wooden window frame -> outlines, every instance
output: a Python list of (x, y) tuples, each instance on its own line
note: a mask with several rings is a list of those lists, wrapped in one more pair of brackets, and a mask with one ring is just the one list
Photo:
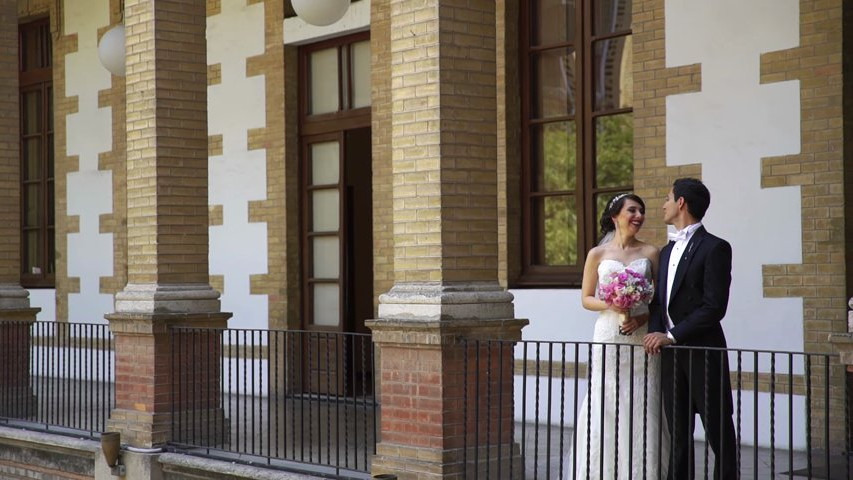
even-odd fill
[[(300, 251), (305, 252), (302, 264), (302, 319), (304, 328), (314, 331), (340, 331), (348, 329), (345, 309), (347, 300), (345, 282), (348, 277), (348, 266), (345, 261), (345, 251), (348, 240), (345, 224), (345, 196), (346, 174), (343, 161), (346, 147), (345, 131), (371, 126), (371, 106), (352, 108), (352, 64), (351, 45), (370, 39), (370, 32), (366, 31), (331, 39), (300, 47), (298, 52), (299, 70), (299, 100), (300, 170), (301, 186), (300, 191), (301, 211), (300, 232)], [(340, 294), (340, 319), (336, 327), (313, 324), (313, 298), (310, 286), (317, 283), (333, 283), (329, 280), (315, 278), (313, 274), (311, 239), (316, 236), (327, 234), (315, 232), (311, 223), (311, 192), (319, 188), (326, 188), (330, 185), (313, 186), (309, 171), (310, 145), (323, 141), (337, 141), (339, 145), (339, 175), (337, 188), (339, 193), (338, 231), (340, 263), (337, 283)], [(338, 48), (338, 81), (339, 111), (320, 114), (308, 114), (311, 79), (309, 60), (312, 53), (331, 48)], [(343, 49), (347, 50), (347, 55), (340, 55)], [(342, 86), (347, 87), (345, 93)], [(347, 76), (344, 82), (343, 75)]]
[[(20, 121), (19, 144), (20, 165), (21, 245), (21, 285), (26, 288), (55, 288), (55, 254), (51, 254), (51, 238), (55, 238), (55, 218), (51, 218), (51, 213), (56, 211), (50, 203), (55, 186), (54, 158), (50, 154), (53, 150), (49, 148), (54, 136), (54, 123), (50, 117), (52, 112), (52, 46), (49, 18), (42, 18), (19, 26), (18, 38), (19, 50), (18, 68), (19, 74), (19, 117)], [(41, 128), (37, 134), (25, 135), (26, 113), (23, 100), (24, 95), (35, 91), (40, 92), (41, 102), (39, 114)], [(26, 180), (25, 140), (36, 136), (40, 137), (40, 178), (33, 180)], [(38, 34), (43, 40), (38, 56), (40, 65), (36, 68), (24, 70), (25, 64), (24, 40), (25, 32), (38, 29)], [(26, 227), (26, 186), (38, 183), (40, 190), (41, 207), (37, 227)], [(27, 231), (37, 230), (42, 257), (35, 262), (41, 270), (39, 275), (27, 270), (30, 262), (27, 246)], [(53, 268), (49, 268), (51, 257), (53, 261)]]
[[(597, 195), (627, 191), (632, 189), (633, 185), (599, 187), (595, 185), (595, 119), (605, 116), (634, 112), (632, 107), (596, 111), (593, 107), (594, 99), (593, 61), (596, 41), (630, 36), (633, 31), (629, 28), (598, 35), (593, 34), (593, 7), (595, 0), (575, 0), (574, 40), (536, 45), (534, 37), (538, 23), (534, 14), (536, 0), (522, 0), (520, 19), (520, 42), (519, 55), (522, 115), (521, 120), (521, 192), (522, 258), (520, 275), (510, 285), (515, 288), (527, 288), (580, 287), (585, 255), (597, 243), (599, 230), (595, 201)], [(534, 190), (534, 173), (539, 165), (534, 165), (531, 130), (534, 126), (573, 120), (576, 132), (575, 190), (559, 191)], [(537, 53), (571, 47), (575, 53), (574, 115), (533, 118), (533, 101), (537, 86), (533, 82), (533, 56)], [(533, 222), (533, 204), (535, 199), (567, 195), (574, 195), (577, 224), (577, 259), (574, 265), (549, 266), (535, 263), (534, 252), (544, 248), (544, 235)]]

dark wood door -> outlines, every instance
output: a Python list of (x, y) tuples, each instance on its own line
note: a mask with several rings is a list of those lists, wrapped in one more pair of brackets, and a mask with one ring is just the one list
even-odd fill
[(305, 197), (303, 239), (306, 255), (304, 259), (304, 328), (307, 332), (304, 348), (305, 390), (311, 393), (345, 395), (361, 387), (365, 362), (360, 360), (363, 356), (364, 342), (356, 341), (344, 334), (366, 332), (364, 321), (373, 316), (372, 207), (372, 189), (370, 128), (358, 128), (338, 132), (306, 137), (303, 142), (304, 162), (303, 174)]

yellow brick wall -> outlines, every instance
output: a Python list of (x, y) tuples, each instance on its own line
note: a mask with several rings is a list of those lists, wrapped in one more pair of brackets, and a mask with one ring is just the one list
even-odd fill
[(197, 2), (125, 0), (126, 48), (135, 54), (128, 56), (127, 90), (128, 234), (128, 282), (140, 284), (208, 283), (207, 152), (207, 83), (205, 2)]
[[(19, 111), (18, 70), (18, 52), (16, 42), (7, 42), (0, 46), (0, 85), (4, 85), (0, 96), (0, 111), (5, 112), (0, 121), (0, 207), (0, 272), (0, 283), (13, 284), (20, 284), (21, 233), (20, 228), (20, 194)], [(0, 34), (3, 38), (17, 38), (18, 13), (13, 2), (3, 2), (0, 6)]]
[(394, 254), (391, 137), (391, 81), (390, 6), (388, 1), (372, 1), (371, 6), (371, 55), (372, 106), (371, 123), (373, 160), (372, 164), (373, 228), (374, 298), (374, 306), (378, 305), (378, 296), (389, 291), (394, 283)]
[(298, 243), (291, 240), (298, 239), (298, 211), (296, 203), (298, 199), (294, 191), (297, 187), (295, 169), (295, 154), (286, 155), (286, 149), (289, 145), (285, 119), (287, 112), (285, 96), (287, 67), (296, 68), (296, 63), (286, 64), (283, 40), (283, 22), (284, 14), (282, 1), (264, 0), (265, 46), (264, 54), (247, 59), (247, 71), (249, 75), (265, 75), (266, 120), (264, 128), (251, 131), (249, 137), (249, 148), (264, 148), (266, 153), (266, 199), (249, 203), (249, 221), (267, 223), (268, 274), (252, 275), (251, 281), (251, 294), (268, 295), (269, 328), (297, 328), (299, 324)]
[(51, 27), (53, 32), (53, 81), (54, 103), (54, 158), (55, 180), (54, 184), (55, 206), (56, 284), (56, 321), (68, 321), (68, 294), (79, 293), (79, 278), (68, 278), (68, 255), (67, 240), (68, 234), (79, 232), (79, 218), (67, 216), (67, 201), (66, 180), (68, 173), (80, 170), (77, 156), (69, 156), (67, 152), (67, 116), (78, 111), (78, 97), (65, 97), (65, 58), (69, 54), (77, 51), (77, 34), (67, 35), (61, 29), (62, 23), (63, 2), (47, 2), (50, 6)]
[(520, 79), (518, 50), (520, 2), (501, 0), (496, 0), (497, 112), (497, 169), (498, 190), (497, 194), (498, 206), (498, 278), (505, 288), (511, 280), (517, 278), (521, 271), (521, 202), (520, 193), (521, 171), (521, 112)]
[[(124, 78), (113, 76), (111, 89), (99, 91), (99, 107), (110, 106), (112, 114), (112, 136), (113, 142), (111, 150), (100, 154), (98, 170), (110, 170), (112, 174), (113, 198), (112, 213), (100, 217), (100, 232), (112, 234), (113, 254), (113, 275), (109, 277), (102, 277), (100, 281), (100, 293), (115, 294), (122, 290), (127, 282), (127, 243), (126, 156), (126, 146), (125, 85)], [(124, 13), (119, 10), (122, 4), (121, 0), (110, 0), (110, 20), (111, 26), (100, 29), (98, 33), (99, 38), (114, 25), (121, 22)]]
[[(846, 331), (846, 298), (842, 83), (842, 36), (841, 21), (842, 0), (819, 1), (800, 0), (800, 45), (792, 49), (762, 54), (761, 60), (761, 84), (795, 79), (800, 81), (801, 121), (801, 154), (764, 158), (761, 167), (762, 187), (801, 186), (803, 263), (798, 265), (765, 265), (763, 269), (764, 297), (803, 297), (804, 350), (810, 352), (832, 352), (832, 346), (826, 341), (829, 333)], [(666, 194), (675, 178), (683, 176), (701, 177), (700, 165), (666, 167), (665, 99), (668, 95), (701, 90), (700, 65), (665, 68), (664, 0), (634, 0), (634, 57), (635, 191), (646, 199), (660, 199)], [(843, 416), (841, 389), (845, 379), (837, 366), (833, 369), (831, 393), (834, 411)], [(645, 235), (654, 244), (665, 244), (665, 226), (659, 222), (649, 222)], [(823, 398), (822, 384), (812, 392), (816, 397)], [(832, 434), (835, 442), (843, 432), (839, 429)], [(814, 418), (812, 422), (822, 423), (821, 418)]]
[(392, 131), (395, 274), (397, 282), (446, 281), (480, 281), (497, 280), (497, 179), (495, 17), (495, 3), (491, 1), (434, 0), (407, 4), (405, 8), (393, 8), (391, 14), (391, 81), (393, 122)]

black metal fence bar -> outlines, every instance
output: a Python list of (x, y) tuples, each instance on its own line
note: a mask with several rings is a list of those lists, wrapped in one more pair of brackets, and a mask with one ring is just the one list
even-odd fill
[[(369, 461), (374, 453), (378, 427), (377, 404), (374, 389), (375, 368), (372, 338), (368, 335), (325, 332), (229, 329), (224, 330), (174, 328), (173, 355), (178, 360), (175, 373), (177, 398), (173, 399), (173, 448), (180, 451), (240, 462), (262, 463), (275, 468), (312, 470), (337, 475), (369, 473)], [(206, 380), (200, 382), (192, 365), (196, 362), (216, 363), (216, 369), (206, 369)], [(211, 434), (204, 425), (218, 425)]]
[[(661, 478), (670, 470), (681, 476), (685, 468), (692, 469), (696, 478), (714, 478), (715, 470), (735, 469), (739, 478), (849, 478), (851, 434), (849, 427), (851, 404), (837, 356), (832, 354), (672, 346), (660, 355), (648, 356), (640, 345), (581, 342), (510, 341), (471, 341), (465, 344), (464, 439), (465, 478), (503, 479), (508, 478)], [(507, 393), (515, 390), (515, 419), (506, 421)], [(672, 454), (680, 444), (689, 446), (679, 455)], [(514, 375), (500, 373), (510, 364)], [(699, 412), (704, 412), (710, 424), (704, 425)], [(689, 432), (694, 423), (700, 426), (692, 436)]]
[(115, 404), (113, 341), (108, 325), (64, 322), (0, 322), (0, 355), (2, 362), (0, 369), (0, 421), (7, 425), (41, 431), (95, 438), (106, 429), (106, 422)]

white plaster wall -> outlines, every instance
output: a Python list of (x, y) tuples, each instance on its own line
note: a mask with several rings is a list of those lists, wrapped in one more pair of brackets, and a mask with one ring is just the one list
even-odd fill
[(268, 300), (266, 295), (251, 295), (249, 281), (251, 275), (267, 273), (267, 229), (265, 223), (249, 223), (249, 201), (266, 199), (266, 151), (262, 149), (248, 151), (248, 130), (264, 126), (266, 112), (264, 76), (246, 77), (246, 58), (264, 53), (264, 4), (247, 5), (243, 2), (223, 1), (221, 13), (208, 18), (207, 32), (208, 64), (221, 64), (221, 83), (208, 87), (209, 123), (209, 135), (222, 134), (223, 155), (209, 157), (209, 203), (223, 206), (223, 225), (210, 227), (210, 274), (224, 275), (225, 286), (221, 301), (222, 310), (234, 313), (229, 325), (236, 328), (268, 328)]
[(285, 19), (283, 29), (285, 44), (297, 45), (316, 42), (326, 39), (356, 32), (368, 30), (370, 23), (370, 0), (362, 0), (351, 4), (343, 18), (331, 25), (325, 26), (315, 26), (307, 23), (297, 16)]
[(98, 171), (98, 154), (112, 150), (112, 113), (110, 107), (98, 108), (98, 91), (110, 88), (110, 74), (101, 66), (97, 57), (97, 29), (109, 24), (108, 2), (104, 0), (75, 0), (64, 5), (63, 32), (67, 35), (77, 35), (78, 51), (67, 55), (65, 59), (66, 77), (66, 96), (76, 96), (78, 100), (78, 112), (67, 116), (67, 154), (79, 157), (79, 171), (67, 174), (67, 203), (69, 216), (79, 216), (79, 233), (68, 234), (68, 276), (80, 278), (80, 292), (68, 294), (68, 321), (75, 322), (106, 323), (103, 315), (113, 310), (113, 295), (100, 293), (100, 277), (113, 276), (113, 235), (99, 232), (99, 216), (112, 211), (112, 171)]
[(41, 308), (41, 311), (36, 316), (37, 321), (56, 321), (56, 289), (31, 289), (29, 292), (30, 306), (36, 308)]
[(666, 0), (666, 66), (671, 67), (701, 63), (701, 92), (666, 97), (667, 165), (701, 163), (702, 177), (712, 193), (712, 202), (705, 222), (709, 231), (729, 240), (733, 246), (732, 292), (724, 327), (730, 345), (742, 348), (803, 350), (803, 307), (801, 298), (763, 298), (762, 264), (800, 264), (802, 260), (800, 187), (762, 189), (760, 179), (761, 157), (800, 153), (800, 94), (798, 81), (759, 85), (760, 57), (762, 53), (796, 47), (799, 40), (799, 13), (798, 0)]
[(583, 309), (581, 305), (581, 295), (579, 289), (516, 289), (510, 291), (514, 297), (515, 314), (517, 318), (529, 319), (530, 323), (522, 330), (523, 340), (583, 341), (590, 341), (592, 337), (594, 324), (597, 314)]

